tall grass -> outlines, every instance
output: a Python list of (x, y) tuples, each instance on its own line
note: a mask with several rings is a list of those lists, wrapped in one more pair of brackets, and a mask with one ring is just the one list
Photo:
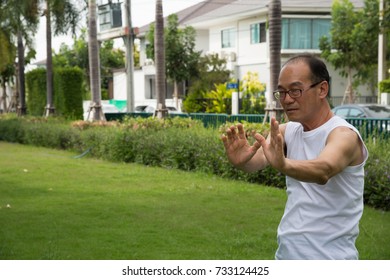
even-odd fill
[[(286, 196), (284, 190), (238, 181), (229, 180), (199, 172), (189, 172), (131, 164), (107, 162), (86, 157), (75, 158), (76, 154), (63, 151), (0, 142), (0, 259), (193, 259), (273, 259), (276, 248), (276, 229), (283, 212)], [(366, 208), (361, 223), (361, 231), (357, 245), (362, 259), (390, 259), (390, 213)]]

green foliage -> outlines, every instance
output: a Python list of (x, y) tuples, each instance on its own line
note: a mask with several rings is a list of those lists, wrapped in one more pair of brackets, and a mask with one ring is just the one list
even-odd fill
[[(338, 0), (333, 2), (332, 9), (332, 22), (330, 38), (325, 37), (321, 38), (320, 42), (321, 56), (333, 64), (336, 69), (340, 70), (340, 74), (344, 76), (348, 76), (352, 79), (351, 71), (354, 70), (354, 72), (352, 84), (354, 88), (362, 84), (366, 84), (370, 86), (373, 94), (376, 92), (377, 82), (378, 40), (379, 29), (381, 25), (385, 33), (387, 27), (386, 18), (390, 13), (389, 5), (384, 12), (384, 20), (380, 23), (379, 14), (379, 1), (375, 0), (364, 0), (364, 9), (356, 10), (350, 0)], [(390, 48), (390, 39), (386, 43)]]
[(387, 211), (390, 211), (390, 141), (387, 139), (370, 138), (366, 143), (369, 152), (369, 156), (365, 168), (366, 177), (365, 178), (366, 185), (365, 186), (364, 197), (365, 203)]
[(204, 100), (205, 93), (201, 91), (193, 91), (192, 93), (187, 96), (183, 102), (183, 107), (184, 111), (188, 113), (205, 112), (206, 110), (206, 104), (208, 103), (204, 103), (200, 100)]
[[(58, 115), (68, 118), (75, 119), (82, 119), (83, 110), (82, 103), (83, 89), (82, 85), (83, 79), (83, 72), (78, 68), (72, 68), (68, 67), (64, 68), (56, 69), (54, 75), (54, 87), (55, 91), (54, 96), (54, 102)], [(31, 71), (26, 74), (26, 86), (28, 94), (27, 102), (29, 114), (33, 116), (41, 116), (43, 115), (46, 102), (46, 69), (38, 68)]]
[(74, 2), (70, 0), (46, 0), (50, 7), (51, 15), (54, 27), (54, 34), (56, 35), (63, 34), (67, 34), (71, 30), (73, 34), (75, 34), (76, 28), (79, 22), (80, 18), (80, 12), (77, 8), (76, 4), (71, 2)]
[[(234, 123), (226, 123), (218, 129), (204, 128), (199, 121), (189, 119), (175, 118), (160, 119), (152, 118), (125, 119), (122, 123), (108, 122), (95, 123), (80, 121), (72, 123), (55, 118), (18, 118), (14, 115), (0, 115), (0, 141), (6, 141), (54, 148), (69, 149), (80, 153), (89, 149), (91, 156), (119, 162), (135, 162), (147, 165), (191, 171), (199, 171), (227, 178), (268, 185), (280, 188), (285, 188), (285, 176), (269, 166), (260, 172), (246, 173), (235, 168), (228, 162), (219, 136)], [(369, 152), (369, 157), (365, 168), (366, 172), (365, 187), (365, 204), (388, 211), (390, 203), (390, 142), (380, 137), (370, 139), (366, 142)], [(250, 123), (242, 121), (247, 132), (256, 131), (266, 136), (269, 129), (269, 124)], [(249, 132), (247, 136), (249, 142), (255, 141)]]
[(192, 77), (197, 75), (197, 66), (201, 51), (195, 51), (195, 44), (196, 32), (194, 28), (190, 26), (188, 26), (182, 29), (179, 28), (178, 18), (176, 14), (172, 14), (168, 16), (168, 24), (165, 33), (166, 74), (168, 79), (175, 82), (180, 82), (184, 80), (188, 80)]
[(187, 96), (183, 102), (183, 106), (185, 111), (189, 113), (206, 112), (207, 108), (209, 108), (212, 106), (206, 100), (207, 92), (214, 90), (216, 84), (223, 84), (227, 82), (231, 73), (230, 71), (226, 69), (226, 59), (220, 59), (218, 54), (211, 54), (200, 57), (197, 70), (198, 76), (193, 76), (190, 81), (189, 91)]
[(390, 93), (390, 79), (385, 79), (387, 80), (382, 80), (379, 84), (379, 89), (381, 93)]
[(26, 83), (27, 99), (27, 103), (28, 113), (33, 116), (43, 116), (46, 103), (46, 69), (38, 68), (33, 70), (26, 73)]
[(2, 73), (6, 69), (9, 64), (13, 64), (15, 57), (16, 54), (14, 45), (12, 44), (11, 39), (8, 32), (4, 32), (4, 30), (0, 30), (0, 73)]
[[(198, 68), (197, 67), (201, 51), (195, 51), (195, 46), (196, 32), (194, 28), (190, 26), (183, 28), (179, 28), (178, 16), (175, 13), (168, 16), (167, 25), (164, 31), (164, 36), (166, 75), (169, 80), (173, 82), (181, 82), (197, 75)], [(155, 50), (154, 41), (155, 27), (153, 23), (146, 35), (146, 37), (150, 43), (146, 51), (148, 58), (155, 59)]]
[[(62, 44), (58, 53), (53, 56), (53, 64), (56, 68), (61, 67), (78, 67), (82, 70), (83, 76), (83, 88), (89, 89), (90, 83), (88, 48), (86, 29), (83, 29), (79, 37), (74, 37), (73, 45), (69, 46), (65, 44)], [(102, 97), (108, 99), (108, 89), (109, 81), (113, 79), (112, 69), (124, 68), (125, 64), (125, 54), (123, 50), (114, 48), (114, 40), (109, 40), (103, 42), (99, 52), (100, 56), (101, 74), (102, 80), (101, 78)], [(87, 94), (87, 90), (83, 90), (83, 99), (91, 99)]]
[(228, 101), (231, 101), (233, 89), (227, 89), (227, 84), (225, 83), (223, 84), (216, 84), (215, 86), (215, 90), (211, 90), (211, 91), (207, 93), (205, 97), (211, 100), (211, 104), (207, 104), (206, 112), (211, 113), (227, 113), (232, 110), (231, 109), (231, 104), (228, 104)]
[(68, 67), (66, 68), (61, 68), (56, 70), (55, 75), (55, 84), (56, 92), (54, 96), (54, 101), (56, 109), (58, 114), (64, 117), (72, 119), (83, 119), (83, 86), (83, 74), (80, 68), (72, 68)]
[[(213, 88), (208, 87), (209, 78), (206, 78), (205, 83), (199, 82), (191, 86), (191, 92), (183, 103), (186, 112), (195, 112), (222, 113), (230, 114), (231, 110), (231, 100), (234, 89), (227, 89), (227, 82), (213, 84)], [(242, 92), (242, 106), (240, 112), (242, 114), (264, 114), (264, 110), (266, 105), (265, 92), (265, 84), (260, 82), (257, 73), (248, 72), (243, 78), (243, 80), (240, 84), (239, 91)], [(214, 68), (216, 75), (218, 81), (221, 77), (225, 81), (228, 77), (228, 73), (218, 68), (218, 66)], [(214, 63), (215, 66), (222, 62), (216, 56), (210, 55), (205, 61)], [(207, 72), (200, 71), (207, 77), (208, 77)]]
[[(120, 49), (114, 49), (114, 40), (103, 41), (101, 48), (99, 50), (101, 69), (101, 83), (102, 89), (108, 90), (109, 85), (109, 81), (113, 79), (113, 75), (112, 70), (126, 67), (125, 66), (125, 52)], [(106, 99), (109, 99), (107, 93)]]
[[(355, 27), (359, 20), (358, 15), (355, 11), (352, 3), (348, 0), (335, 0), (332, 5), (332, 24), (330, 34), (330, 38), (324, 37), (321, 38), (320, 47), (323, 57), (334, 65), (336, 69), (342, 69), (341, 74), (346, 75), (343, 68), (348, 67), (355, 68), (361, 61), (357, 61), (358, 55), (354, 46), (353, 36)], [(332, 50), (337, 50), (337, 52), (333, 52)], [(360, 48), (358, 52), (362, 52)]]
[(266, 105), (265, 93), (266, 85), (259, 81), (258, 73), (254, 73), (249, 71), (243, 78), (241, 87), (240, 91), (243, 93), (242, 102), (242, 107), (240, 111), (241, 114), (264, 114)]

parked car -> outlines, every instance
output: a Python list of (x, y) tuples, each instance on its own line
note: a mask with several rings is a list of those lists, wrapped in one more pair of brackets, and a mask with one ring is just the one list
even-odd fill
[[(155, 107), (154, 107), (150, 105), (146, 106), (138, 106), (135, 108), (135, 112), (141, 112), (154, 113), (155, 111)], [(167, 108), (169, 113), (174, 112), (178, 111), (177, 110), (176, 108), (171, 106), (167, 106), (166, 108)], [(142, 109), (142, 107), (144, 107), (142, 111), (136, 111)]]
[(134, 112), (144, 112), (145, 108), (149, 107), (147, 106), (149, 105), (139, 105), (141, 106), (136, 106), (134, 110)]
[(344, 118), (368, 118), (379, 119), (378, 127), (382, 130), (386, 131), (390, 131), (390, 120), (385, 120), (381, 121), (380, 119), (390, 119), (390, 106), (386, 105), (372, 104), (347, 104), (343, 105), (340, 105), (333, 108), (332, 110), (334, 114)]
[[(116, 106), (112, 104), (102, 103), (101, 106), (102, 106), (102, 110), (104, 114), (107, 113), (120, 113), (120, 111)], [(84, 120), (87, 120), (90, 113), (89, 113), (87, 109), (83, 114)], [(91, 117), (90, 115), (89, 117)]]
[(346, 118), (390, 118), (390, 106), (385, 105), (373, 104), (346, 104), (337, 106), (332, 109), (335, 115)]

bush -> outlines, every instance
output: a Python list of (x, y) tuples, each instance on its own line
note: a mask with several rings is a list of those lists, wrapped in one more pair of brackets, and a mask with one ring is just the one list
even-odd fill
[[(83, 119), (83, 113), (82, 101), (83, 91), (83, 72), (78, 68), (65, 67), (67, 68), (59, 68), (54, 71), (54, 91), (53, 95), (56, 114), (71, 119)], [(46, 104), (46, 69), (39, 68), (28, 72), (26, 75), (26, 85), (28, 94), (27, 97), (27, 106), (29, 115), (36, 116), (43, 116)]]
[(45, 111), (46, 101), (46, 69), (38, 68), (33, 70), (26, 73), (26, 83), (27, 99), (27, 103), (28, 113), (33, 116), (43, 116)]
[(57, 114), (66, 118), (73, 119), (83, 119), (83, 74), (82, 70), (76, 67), (66, 67), (62, 68), (56, 69), (55, 76), (55, 87), (56, 91), (54, 97), (54, 101)]
[(390, 210), (390, 143), (387, 139), (375, 138), (371, 138), (366, 141), (366, 145), (369, 151), (369, 156), (365, 168), (365, 183), (364, 199), (366, 204), (371, 205), (384, 210)]
[(387, 80), (382, 80), (379, 84), (379, 89), (381, 93), (390, 93), (390, 79), (385, 79)]
[[(285, 176), (269, 166), (260, 172), (246, 173), (235, 168), (228, 162), (219, 136), (233, 123), (226, 123), (218, 129), (210, 128), (204, 128), (201, 121), (176, 117), (163, 120), (151, 118), (125, 118), (122, 123), (112, 122), (86, 122), (82, 121), (72, 122), (57, 118), (36, 118), (28, 117), (18, 118), (14, 115), (0, 115), (0, 141), (16, 142), (59, 149), (67, 149), (79, 152), (89, 151), (91, 156), (111, 161), (126, 162), (135, 162), (147, 165), (210, 173), (226, 178), (242, 180), (254, 183), (259, 183), (280, 188), (285, 188)], [(367, 146), (370, 154), (365, 168), (366, 172), (364, 200), (367, 205), (386, 210), (390, 210), (390, 141), (376, 137), (367, 140)], [(268, 124), (264, 125), (256, 123), (244, 123), (246, 129), (256, 131), (266, 136)]]

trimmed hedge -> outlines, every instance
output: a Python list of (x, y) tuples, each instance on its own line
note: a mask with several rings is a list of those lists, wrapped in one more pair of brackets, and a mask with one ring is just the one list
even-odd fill
[[(83, 119), (83, 85), (82, 87), (83, 79), (83, 73), (78, 67), (67, 67), (63, 68), (59, 68), (54, 70), (54, 88), (53, 99), (56, 115), (62, 116), (69, 119)], [(43, 116), (46, 105), (46, 69), (38, 68), (30, 71), (26, 74), (27, 102), (27, 107), (29, 115), (36, 116)]]
[(45, 111), (46, 101), (46, 69), (38, 68), (33, 70), (26, 73), (26, 80), (27, 102), (27, 106), (28, 114), (34, 116), (43, 116)]
[[(225, 155), (223, 145), (219, 137), (222, 132), (211, 128), (204, 128), (200, 121), (183, 118), (175, 118), (163, 120), (149, 118), (125, 119), (122, 123), (112, 122), (97, 122), (93, 123), (81, 121), (71, 123), (57, 118), (18, 118), (13, 115), (2, 115), (0, 119), (0, 141), (16, 142), (20, 143), (59, 149), (67, 149), (80, 153), (90, 150), (89, 155), (111, 161), (132, 162), (148, 165), (192, 171), (206, 172), (226, 178), (244, 180), (250, 182), (263, 184), (279, 188), (285, 188), (285, 176), (269, 166), (263, 171), (247, 173), (238, 170), (229, 163)], [(376, 138), (376, 141), (372, 138), (366, 142), (370, 155), (366, 165), (365, 194), (365, 204), (385, 210), (390, 210), (390, 142)], [(254, 124), (249, 129), (254, 129), (260, 132), (265, 128), (258, 124)]]
[(54, 97), (54, 101), (56, 109), (58, 114), (70, 119), (83, 119), (83, 95), (82, 91), (83, 77), (83, 73), (81, 69), (76, 67), (73, 68), (68, 67), (64, 68), (60, 68), (55, 71), (54, 82), (56, 91)]

